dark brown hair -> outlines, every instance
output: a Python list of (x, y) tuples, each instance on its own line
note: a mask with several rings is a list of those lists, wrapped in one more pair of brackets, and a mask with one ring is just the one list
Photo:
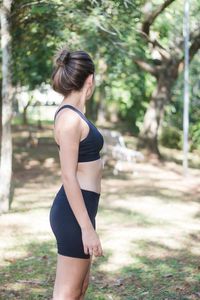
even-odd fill
[(51, 76), (52, 84), (53, 89), (57, 92), (65, 96), (69, 95), (73, 90), (78, 91), (83, 87), (85, 81), (89, 74), (94, 74), (95, 70), (94, 64), (89, 54), (84, 51), (80, 50), (74, 51), (70, 51), (66, 46), (61, 49), (57, 51), (56, 55), (54, 57), (54, 64), (55, 64), (53, 72)]

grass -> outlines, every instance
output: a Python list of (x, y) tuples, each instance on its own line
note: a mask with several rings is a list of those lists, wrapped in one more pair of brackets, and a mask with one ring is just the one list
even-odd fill
[[(179, 300), (200, 299), (200, 265), (199, 254), (200, 232), (200, 169), (189, 169), (188, 177), (182, 177), (182, 166), (176, 163), (175, 152), (170, 162), (170, 150), (164, 149), (168, 156), (167, 160), (161, 163), (149, 162), (135, 164), (135, 174), (124, 172), (114, 177), (109, 166), (105, 166), (102, 182), (102, 190), (99, 209), (97, 217), (97, 230), (100, 236), (105, 256), (100, 258), (94, 258), (91, 273), (91, 281), (87, 294), (86, 300), (170, 300), (175, 299)], [(53, 138), (52, 126), (47, 125), (39, 133), (39, 144), (35, 147), (26, 148), (27, 130), (19, 125), (13, 133), (14, 145), (14, 181), (15, 185), (14, 198), (9, 212), (1, 215), (0, 224), (1, 235), (0, 252), (0, 299), (18, 299), (22, 300), (37, 299), (51, 299), (56, 269), (56, 245), (49, 223), (49, 211), (54, 197), (61, 184), (58, 154)]]

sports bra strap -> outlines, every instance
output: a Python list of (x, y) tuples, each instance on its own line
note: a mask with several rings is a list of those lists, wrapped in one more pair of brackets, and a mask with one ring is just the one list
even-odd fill
[(69, 104), (67, 104), (62, 106), (61, 106), (55, 114), (54, 119), (54, 123), (55, 121), (55, 119), (59, 111), (63, 109), (68, 107), (69, 108), (70, 108), (75, 111), (85, 120), (87, 120), (86, 116), (80, 111), (75, 107)]

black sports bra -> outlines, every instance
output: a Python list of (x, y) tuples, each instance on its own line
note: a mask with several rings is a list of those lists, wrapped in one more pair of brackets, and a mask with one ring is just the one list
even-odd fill
[[(68, 107), (75, 111), (85, 120), (89, 127), (89, 132), (87, 136), (82, 140), (80, 141), (79, 145), (78, 162), (86, 162), (96, 160), (100, 158), (100, 151), (102, 148), (104, 143), (104, 139), (102, 135), (92, 122), (89, 121), (84, 114), (75, 107), (71, 105), (67, 104), (62, 106), (61, 106), (55, 114), (54, 119), (54, 123), (57, 114), (60, 110)], [(56, 143), (59, 149), (61, 147)]]

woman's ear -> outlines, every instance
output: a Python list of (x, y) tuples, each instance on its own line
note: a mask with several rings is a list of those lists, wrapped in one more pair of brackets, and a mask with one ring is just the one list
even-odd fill
[(88, 81), (88, 89), (86, 93), (87, 97), (86, 95), (87, 99), (90, 98), (91, 98), (91, 97), (94, 92), (95, 88), (95, 83), (93, 75), (94, 76), (93, 74), (90, 74), (87, 79)]
[(90, 75), (90, 83), (92, 87), (94, 80), (94, 74), (90, 74), (89, 77)]

